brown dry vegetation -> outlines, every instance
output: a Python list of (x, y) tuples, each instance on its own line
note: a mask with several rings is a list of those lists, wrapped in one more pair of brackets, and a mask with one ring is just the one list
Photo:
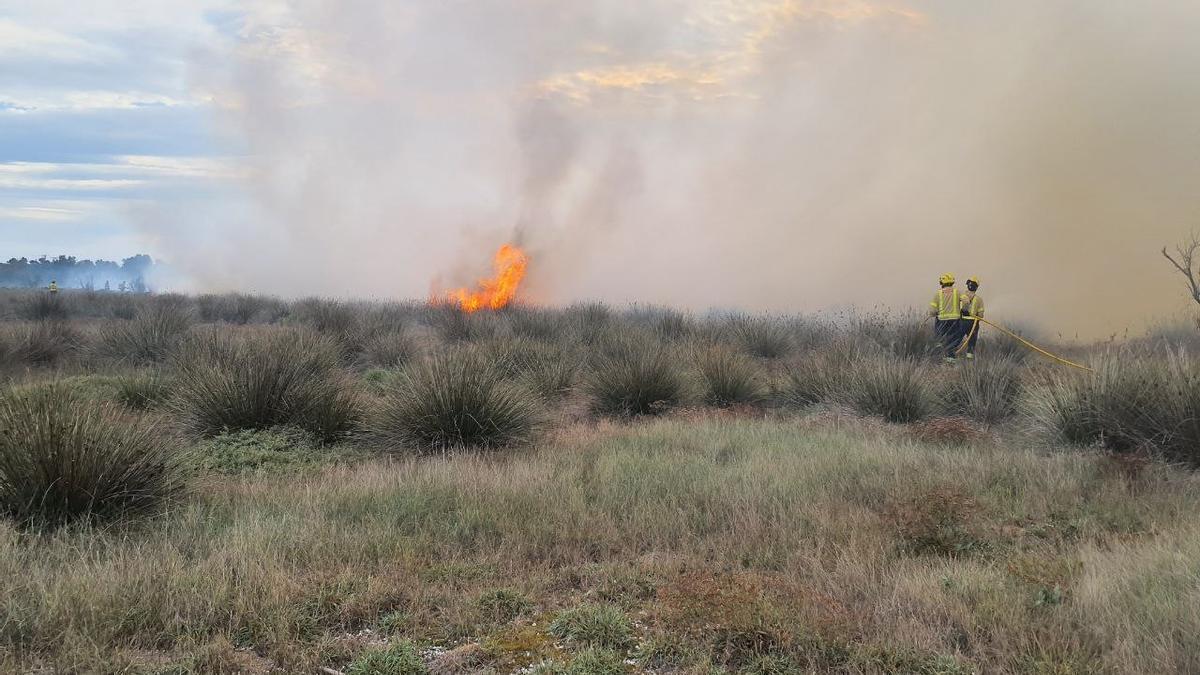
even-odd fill
[[(595, 306), (456, 318), (415, 306), (369, 306), (311, 300), (295, 305), (246, 296), (172, 300), (171, 308), (199, 321), (161, 343), (164, 351), (119, 353), (117, 322), (137, 322), (146, 298), (90, 302), (81, 293), (44, 323), (0, 320), (0, 358), (12, 392), (70, 391), (69, 401), (95, 401), (122, 421), (160, 429), (189, 471), (189, 487), (149, 515), (94, 516), (51, 528), (0, 520), (0, 672), (90, 673), (377, 672), (991, 673), (1194, 672), (1200, 668), (1200, 477), (1168, 460), (1192, 463), (1184, 424), (1160, 433), (1119, 401), (1155, 402), (1156, 386), (1188, 403), (1192, 373), (1184, 356), (1155, 355), (1156, 345), (1127, 345), (1101, 380), (1077, 380), (1027, 360), (954, 376), (918, 356), (917, 337), (879, 324), (877, 337), (808, 319), (705, 319), (660, 310), (619, 313)], [(320, 367), (304, 370), (302, 394), (328, 379), (340, 394), (330, 406), (353, 427), (334, 435), (298, 429), (321, 409), (300, 414), (257, 358), (214, 375), (221, 362), (207, 346), (215, 330), (253, 353), (300, 340), (320, 347)], [(186, 437), (194, 419), (186, 389), (200, 363), (206, 387), (206, 409), (227, 389), (246, 404), (236, 425)], [(461, 395), (477, 378), (420, 378), (421, 367), (456, 355), (504, 380), (503, 399)], [(425, 428), (463, 424), (493, 452), (406, 440)], [(57, 340), (55, 358), (28, 358), (33, 330)], [(440, 402), (435, 408), (395, 405), (421, 385)], [(12, 428), (4, 452), (39, 451)], [(524, 390), (531, 423), (510, 412)], [(0, 306), (19, 307), (26, 299), (0, 296)], [(76, 403), (67, 403), (57, 419), (73, 419)], [(386, 342), (404, 340), (402, 360)], [(619, 377), (597, 372), (618, 363)]]

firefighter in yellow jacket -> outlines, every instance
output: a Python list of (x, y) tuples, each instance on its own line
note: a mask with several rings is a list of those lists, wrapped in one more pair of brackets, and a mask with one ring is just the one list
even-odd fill
[(956, 352), (962, 337), (961, 329), (962, 309), (962, 297), (955, 285), (955, 278), (953, 274), (947, 273), (939, 277), (940, 288), (930, 303), (930, 314), (935, 320), (935, 334), (944, 351), (944, 360), (949, 363), (956, 362)]
[(961, 305), (962, 319), (960, 329), (960, 347), (962, 340), (966, 340), (966, 349), (965, 358), (969, 360), (973, 359), (976, 345), (981, 327), (977, 319), (984, 316), (985, 309), (983, 299), (978, 295), (979, 281), (978, 277), (969, 277), (966, 283), (967, 291), (961, 295)]

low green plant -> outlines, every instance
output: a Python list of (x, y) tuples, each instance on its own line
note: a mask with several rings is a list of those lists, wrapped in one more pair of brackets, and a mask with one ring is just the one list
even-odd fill
[(633, 634), (632, 623), (620, 608), (609, 605), (586, 604), (560, 612), (550, 625), (549, 630), (556, 637), (586, 646), (620, 650), (627, 649), (632, 642)]
[(407, 641), (399, 641), (380, 648), (369, 649), (354, 660), (346, 669), (346, 675), (426, 675), (429, 671), (422, 659), (414, 643)]
[(56, 526), (79, 520), (109, 521), (135, 516), (155, 510), (182, 492), (185, 482), (179, 452), (170, 435), (146, 419), (123, 414), (111, 403), (77, 396), (62, 386), (51, 384), (15, 389), (0, 394), (0, 508), (7, 517), (25, 526)]
[(533, 602), (525, 595), (512, 589), (502, 588), (486, 592), (479, 596), (476, 603), (481, 611), (498, 622), (508, 622), (530, 611), (534, 607)]
[(581, 651), (572, 658), (565, 671), (566, 675), (625, 675), (625, 665), (622, 656), (613, 650), (593, 647)]

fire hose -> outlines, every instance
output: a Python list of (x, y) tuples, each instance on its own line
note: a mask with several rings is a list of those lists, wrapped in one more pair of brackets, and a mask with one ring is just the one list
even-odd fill
[(986, 324), (998, 330), (1004, 334), (1016, 340), (1025, 346), (1059, 363), (1088, 372), (1096, 372), (1092, 368), (1076, 363), (1055, 355), (1041, 348), (1015, 333), (995, 323), (981, 317), (970, 317), (972, 321), (972, 326), (956, 351), (956, 355), (962, 352), (977, 331), (980, 323)]

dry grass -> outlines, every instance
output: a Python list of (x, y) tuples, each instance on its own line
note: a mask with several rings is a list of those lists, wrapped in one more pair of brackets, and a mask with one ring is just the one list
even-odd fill
[[(767, 658), (796, 667), (858, 672), (898, 663), (922, 672), (1008, 671), (1033, 663), (1098, 665), (1115, 672), (1144, 672), (1169, 663), (1186, 673), (1200, 621), (1193, 611), (1197, 572), (1172, 561), (1194, 548), (1200, 485), (1192, 476), (1155, 468), (1155, 492), (1132, 498), (1125, 480), (1097, 469), (1098, 458), (990, 447), (971, 454), (873, 432), (817, 431), (774, 421), (662, 421), (618, 431), (580, 432), (504, 461), (471, 456), (367, 464), (274, 479), (232, 480), (209, 485), (203, 497), (157, 524), (152, 538), (81, 529), (34, 541), (7, 534), (0, 543), (0, 566), (11, 663), (116, 661), (129, 648), (185, 655), (221, 639), (242, 646), (286, 670), (345, 665), (354, 655), (331, 649), (330, 642), (401, 613), (408, 637), (452, 647), (474, 634), (513, 631), (477, 599), (490, 590), (519, 584), (538, 605), (573, 607), (632, 573), (642, 575), (659, 594), (628, 596), (636, 612), (649, 612), (627, 645), (632, 655), (654, 630), (678, 636), (680, 650), (708, 662), (747, 668)], [(1082, 558), (1084, 571), (1058, 596), (1009, 571), (1012, 556), (1057, 558), (1065, 554)], [(701, 584), (726, 569), (749, 569), (738, 583)], [(619, 619), (591, 616), (580, 623), (610, 635)], [(1163, 629), (1152, 642), (1135, 640), (1154, 628), (1130, 629), (1141, 620)], [(954, 488), (929, 480), (954, 476)], [(931, 670), (957, 662), (963, 670)], [(728, 628), (703, 631), (704, 621)], [(724, 597), (746, 593), (752, 602)]]
[[(618, 672), (631, 663), (660, 672), (743, 673), (1195, 672), (1200, 617), (1197, 613), (1200, 478), (1158, 459), (1189, 457), (1200, 387), (1187, 358), (1148, 346), (1095, 379), (1075, 379), (1035, 362), (993, 361), (994, 342), (980, 349), (981, 362), (950, 369), (923, 357), (928, 327), (900, 319), (695, 317), (664, 309), (621, 311), (598, 305), (463, 315), (441, 308), (309, 300), (290, 305), (235, 296), (192, 298), (77, 293), (68, 320), (0, 324), (0, 364), (24, 386), (52, 379), (76, 392), (64, 419), (83, 419), (87, 406), (150, 405), (142, 420), (199, 432), (302, 424), (337, 443), (322, 445), (305, 432), (275, 428), (184, 441), (197, 453), (195, 489), (186, 502), (154, 519), (76, 525), (34, 535), (0, 522), (0, 672), (260, 673), (387, 668), (437, 672)], [(115, 359), (86, 360), (90, 339), (159, 309), (205, 322), (151, 371), (131, 371)], [(409, 450), (473, 444), (450, 436), (471, 422), (515, 431), (492, 445), (529, 442), (506, 453), (390, 454), (352, 434), (359, 406), (392, 416), (369, 418)], [(1126, 451), (1118, 457), (1026, 433), (1031, 422), (1076, 440)], [(536, 409), (545, 432), (531, 437), (524, 412)], [(500, 399), (520, 390), (517, 410)]]

